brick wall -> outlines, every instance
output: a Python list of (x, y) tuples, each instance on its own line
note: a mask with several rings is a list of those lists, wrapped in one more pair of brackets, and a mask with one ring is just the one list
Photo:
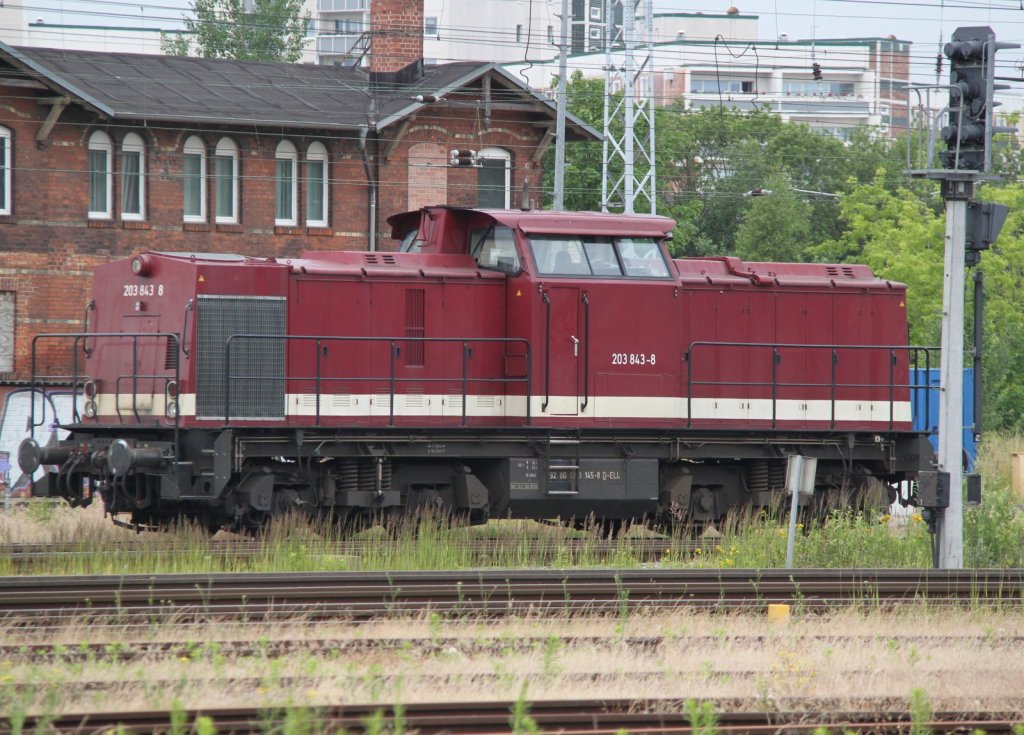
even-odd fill
[(370, 69), (374, 72), (390, 72), (397, 71), (423, 58), (423, 45), (424, 13), (423, 0), (371, 0), (370, 17), (371, 44), (370, 59)]
[[(103, 122), (74, 105), (66, 109), (46, 142), (37, 146), (35, 137), (48, 110), (22, 88), (0, 88), (0, 124), (11, 130), (14, 157), (12, 214), (0, 218), (0, 291), (15, 292), (14, 372), (0, 374), (0, 382), (29, 377), (32, 336), (42, 332), (81, 331), (95, 266), (143, 250), (226, 252), (257, 256), (294, 256), (305, 250), (367, 249), (368, 245), (368, 205), (369, 189), (356, 134), (349, 132), (227, 130), (219, 126), (141, 125)], [(386, 217), (429, 203), (475, 206), (477, 169), (429, 169), (421, 166), (423, 150), (440, 152), (443, 160), (450, 148), (502, 147), (511, 154), (514, 207), (524, 178), (536, 189), (540, 169), (530, 159), (543, 134), (526, 113), (504, 110), (486, 116), (478, 95), (468, 94), (425, 107), (410, 123), (387, 157), (379, 157), (378, 247), (392, 249)], [(128, 223), (119, 216), (120, 183), (114, 174), (113, 218), (105, 222), (88, 219), (87, 141), (94, 130), (106, 131), (114, 143), (113, 171), (120, 170), (120, 143), (130, 131), (142, 136), (146, 144), (145, 221)], [(225, 135), (238, 144), (240, 164), (240, 220), (238, 225), (218, 225), (213, 215), (215, 199), (211, 152)], [(207, 149), (207, 214), (205, 223), (183, 222), (183, 146), (191, 135), (199, 135)], [(275, 150), (283, 138), (299, 150), (298, 227), (275, 228)], [(304, 154), (314, 140), (327, 147), (329, 163), (328, 227), (305, 227)], [(385, 130), (369, 150), (386, 149), (401, 125)], [(38, 368), (49, 370), (57, 355), (46, 353)]]

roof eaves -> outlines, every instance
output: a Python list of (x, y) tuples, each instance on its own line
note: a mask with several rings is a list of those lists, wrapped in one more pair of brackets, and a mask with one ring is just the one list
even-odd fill
[(116, 113), (112, 108), (84, 92), (50, 69), (27, 56), (18, 49), (0, 41), (0, 57), (6, 57), (16, 65), (46, 80), (66, 93), (76, 98), (81, 102), (99, 112), (109, 117), (115, 117)]

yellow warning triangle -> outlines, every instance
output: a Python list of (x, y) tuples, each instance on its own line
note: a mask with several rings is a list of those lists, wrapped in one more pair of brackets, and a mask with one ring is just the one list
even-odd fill
[(205, 282), (205, 278), (204, 276), (200, 274), (198, 280), (200, 282)]
[(518, 290), (517, 288), (516, 296), (519, 297), (521, 296), (521, 290)]
[(905, 307), (905, 302), (903, 301), (901, 301), (899, 305), (901, 307)]

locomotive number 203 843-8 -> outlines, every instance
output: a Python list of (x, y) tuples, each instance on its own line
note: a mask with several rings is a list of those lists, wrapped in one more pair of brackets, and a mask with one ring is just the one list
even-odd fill
[(612, 365), (656, 365), (656, 353), (647, 354), (643, 353), (612, 353)]
[(165, 288), (162, 284), (156, 285), (149, 283), (147, 284), (123, 284), (123, 296), (162, 296)]

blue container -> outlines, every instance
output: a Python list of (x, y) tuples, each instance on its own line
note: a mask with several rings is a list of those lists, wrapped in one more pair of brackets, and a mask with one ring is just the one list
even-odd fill
[[(939, 368), (917, 368), (911, 370), (910, 380), (912, 385), (921, 387), (912, 389), (912, 421), (915, 430), (929, 432), (932, 446), (937, 452), (938, 446), (939, 397), (940, 372)], [(963, 379), (963, 446), (966, 457), (967, 470), (972, 473), (977, 455), (977, 447), (973, 430), (974, 416), (974, 368), (965, 368)]]

